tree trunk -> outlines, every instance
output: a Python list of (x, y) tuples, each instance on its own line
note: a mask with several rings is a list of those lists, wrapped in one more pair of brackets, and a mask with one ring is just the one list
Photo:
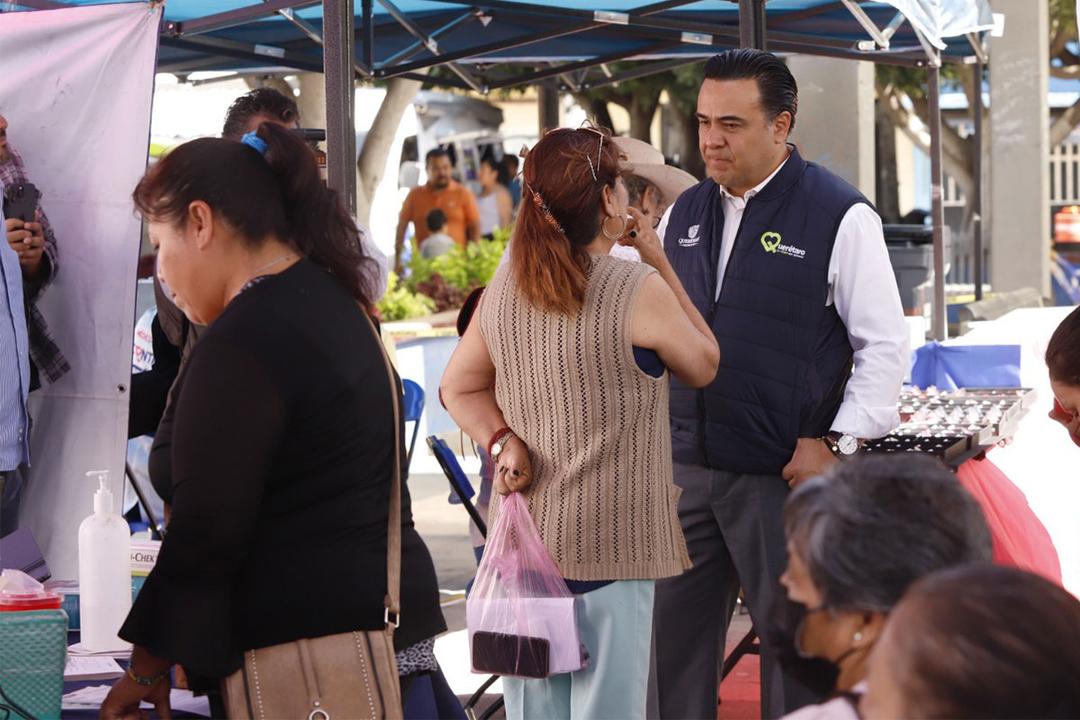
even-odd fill
[(599, 127), (608, 129), (613, 131), (614, 127), (607, 101), (589, 95), (584, 93), (575, 93), (574, 98), (577, 103), (585, 112), (590, 121)]
[(878, 100), (875, 105), (876, 121), (875, 125), (876, 161), (877, 172), (876, 183), (876, 207), (886, 223), (896, 223), (900, 219), (896, 146), (896, 129), (891, 116), (883, 110), (884, 101)]
[(1055, 148), (1066, 140), (1080, 121), (1080, 99), (1067, 109), (1052, 123), (1049, 134), (1049, 144), (1051, 149)]
[[(972, 172), (972, 141), (961, 138), (955, 130), (943, 123), (942, 130), (942, 157), (944, 173), (955, 180), (964, 194), (969, 198), (974, 186)], [(900, 99), (900, 92), (893, 90), (887, 90), (883, 92), (879, 89), (878, 97), (882, 104), (882, 110), (890, 116), (894, 125), (910, 139), (914, 144), (928, 154), (930, 150), (929, 135), (927, 126), (919, 114), (908, 111), (906, 105)], [(912, 100), (912, 104), (917, 110), (926, 106), (925, 101)]]
[(630, 137), (652, 144), (651, 127), (659, 103), (659, 91), (654, 97), (644, 97), (640, 95), (635, 96), (629, 106), (630, 122)]
[(402, 78), (392, 78), (387, 85), (387, 92), (377, 113), (359, 154), (357, 165), (359, 176), (357, 186), (357, 216), (361, 225), (365, 226), (369, 224), (371, 207), (376, 189), (383, 177), (391, 148), (399, 125), (406, 110), (413, 102), (422, 85), (421, 81)]
[(267, 87), (274, 89), (286, 96), (291, 98), (295, 97), (292, 86), (281, 76), (275, 75), (267, 75), (263, 76), (251, 76), (245, 77), (245, 81), (249, 88), (253, 89)]
[(671, 110), (670, 120), (672, 131), (672, 142), (671, 155), (676, 156), (680, 166), (696, 178), (705, 179), (705, 165), (700, 153), (698, 141), (698, 122), (695, 114), (681, 112), (673, 106)]
[(325, 82), (323, 73), (301, 73), (299, 77), (300, 95), (296, 98), (300, 112), (300, 122), (303, 127), (325, 129), (327, 124), (326, 119), (326, 105)]

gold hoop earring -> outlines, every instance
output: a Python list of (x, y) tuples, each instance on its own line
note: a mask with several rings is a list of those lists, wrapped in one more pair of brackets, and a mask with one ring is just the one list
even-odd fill
[[(610, 240), (615, 241), (619, 240), (625, 233), (628, 223), (628, 219), (624, 216), (607, 216), (602, 222), (602, 232), (605, 237)], [(619, 231), (614, 234), (609, 233), (606, 226), (607, 221), (616, 217), (622, 220), (622, 225)]]

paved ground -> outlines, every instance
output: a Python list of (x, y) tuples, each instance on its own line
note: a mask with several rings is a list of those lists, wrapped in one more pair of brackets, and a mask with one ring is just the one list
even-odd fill
[(448, 504), (449, 486), (444, 474), (425, 473), (413, 474), (409, 480), (409, 488), (412, 495), (414, 522), (432, 554), (441, 589), (448, 592), (443, 594), (444, 612), (450, 631), (465, 629), (463, 594), (464, 587), (475, 575), (476, 566), (468, 530), (468, 517), (463, 506)]

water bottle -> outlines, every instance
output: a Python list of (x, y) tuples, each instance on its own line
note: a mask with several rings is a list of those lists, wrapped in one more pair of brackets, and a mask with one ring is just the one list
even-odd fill
[(118, 633), (131, 607), (130, 529), (125, 519), (113, 511), (113, 496), (108, 487), (108, 471), (90, 471), (86, 476), (99, 479), (99, 487), (94, 496), (94, 512), (81, 523), (79, 530), (79, 565), (81, 644), (86, 650), (94, 652), (127, 650), (130, 646), (118, 637)]

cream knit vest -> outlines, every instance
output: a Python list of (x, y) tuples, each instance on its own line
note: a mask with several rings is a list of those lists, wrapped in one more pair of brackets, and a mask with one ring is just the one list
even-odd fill
[[(655, 270), (646, 265), (598, 256), (591, 261), (584, 308), (574, 317), (541, 311), (518, 294), (509, 264), (500, 269), (482, 297), (479, 325), (496, 369), (495, 396), (509, 426), (530, 447), (534, 478), (527, 492), (531, 514), (548, 549), (565, 578), (576, 580), (656, 579), (680, 574), (691, 565), (677, 513), (679, 490), (673, 483), (668, 405), (669, 387), (667, 375), (654, 379), (639, 368), (633, 356), (630, 319), (635, 295), (645, 278)], [(490, 525), (498, 515), (499, 498), (492, 501)]]

